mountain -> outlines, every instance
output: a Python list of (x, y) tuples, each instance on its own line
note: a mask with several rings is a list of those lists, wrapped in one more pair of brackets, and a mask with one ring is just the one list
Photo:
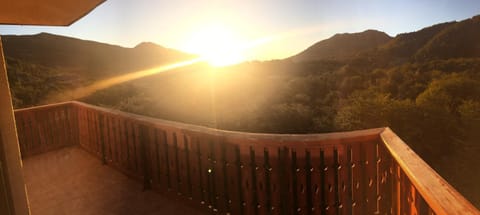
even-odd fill
[(379, 55), (387, 56), (391, 56), (397, 58), (411, 58), (420, 49), (427, 43), (437, 34), (455, 23), (453, 22), (448, 22), (427, 27), (415, 32), (405, 33), (400, 34), (384, 45), (378, 50)]
[(84, 40), (68, 37), (45, 33), (41, 33), (36, 35), (6, 35), (1, 37), (6, 58), (14, 59), (51, 68), (59, 68), (66, 70), (74, 71), (96, 76), (106, 76), (136, 69), (145, 68), (165, 63), (189, 59), (193, 57), (193, 55), (162, 47), (153, 43), (142, 43), (133, 48), (129, 48), (97, 42)]
[(328, 39), (319, 42), (306, 49), (306, 50), (292, 57), (293, 61), (299, 62), (325, 60), (346, 60), (351, 59), (366, 51), (372, 50), (390, 41), (392, 38), (388, 35), (386, 33), (374, 30), (368, 30), (358, 33), (349, 33), (337, 34)]
[(446, 59), (453, 58), (469, 58), (480, 57), (480, 15), (460, 22), (453, 23), (430, 39), (424, 46), (415, 53), (416, 60)]
[(480, 15), (465, 20), (442, 23), (427, 27), (414, 32), (398, 34), (393, 38), (382, 32), (373, 30), (369, 30), (359, 33), (353, 33), (337, 34), (330, 38), (316, 43), (302, 52), (289, 58), (296, 62), (334, 60), (348, 62), (362, 60), (366, 61), (374, 67), (386, 67), (399, 65), (409, 62), (423, 62), (431, 60), (442, 60), (454, 58), (480, 58)]

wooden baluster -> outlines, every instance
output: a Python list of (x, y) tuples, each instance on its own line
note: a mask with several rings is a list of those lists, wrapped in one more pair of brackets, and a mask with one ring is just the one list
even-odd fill
[(321, 160), (320, 156), (321, 148), (310, 148), (306, 154), (306, 160), (308, 156), (310, 160), (306, 168), (307, 170), (309, 166), (309, 177), (307, 174), (307, 179), (310, 178), (310, 183), (309, 187), (310, 191), (306, 191), (311, 193), (309, 202), (311, 214), (322, 214), (322, 208), (324, 208), (322, 201), (322, 197), (323, 193), (321, 191), (322, 184), (321, 172), (323, 172), (323, 168), (321, 165)]
[(274, 167), (271, 163), (272, 158), (278, 157), (277, 156), (275, 150), (268, 150), (268, 148), (264, 148), (264, 166), (263, 166), (265, 173), (264, 179), (265, 185), (265, 204), (264, 208), (265, 214), (274, 214), (275, 210), (273, 206), (275, 195), (277, 195), (276, 190), (276, 183), (275, 172), (278, 171), (276, 167), (275, 166), (275, 170)]
[(409, 214), (407, 213), (408, 209), (408, 192), (406, 184), (406, 177), (402, 169), (400, 167), (400, 172), (399, 174), (400, 178), (399, 182), (400, 188), (400, 213), (403, 214)]
[[(116, 131), (115, 120), (113, 116), (109, 115), (108, 120), (109, 130), (108, 128), (109, 140), (108, 144), (109, 148), (109, 156), (111, 164), (115, 165), (115, 167), (117, 163), (116, 142), (115, 135)], [(140, 163), (143, 162), (141, 147), (141, 130), (139, 126), (138, 128), (138, 134), (137, 132), (138, 140), (138, 149), (139, 155), (138, 153), (139, 163), (139, 173), (143, 175), (143, 164)]]
[(60, 139), (61, 139), (62, 145), (66, 146), (71, 145), (71, 141), (69, 141), (69, 137), (71, 137), (69, 133), (70, 133), (69, 130), (70, 129), (67, 117), (67, 106), (61, 106), (60, 109), (60, 118), (62, 129), (62, 135)]
[(394, 191), (392, 196), (394, 200), (392, 206), (395, 215), (396, 214), (401, 214), (402, 212), (401, 208), (402, 200), (401, 180), (401, 169), (399, 165), (395, 162), (394, 163), (393, 167), (394, 177), (394, 183), (392, 184), (393, 188)]
[(325, 201), (326, 205), (324, 209), (326, 213), (324, 214), (337, 214), (337, 209), (336, 205), (337, 201), (336, 188), (335, 189), (336, 181), (336, 167), (334, 159), (334, 148), (330, 146), (323, 148), (324, 171), (324, 175), (325, 183), (324, 182)]
[(186, 158), (185, 139), (184, 135), (181, 131), (176, 134), (177, 145), (176, 143), (177, 153), (177, 164), (179, 180), (179, 191), (180, 195), (187, 196), (188, 196), (189, 191), (188, 190), (187, 167)]
[(88, 121), (88, 117), (86, 112), (87, 111), (82, 108), (79, 112), (78, 114), (79, 122), (80, 122), (79, 127), (79, 145), (84, 149), (89, 152), (93, 153), (94, 151), (86, 144), (89, 144), (90, 140), (88, 135), (90, 135), (89, 131), (88, 130), (88, 126), (89, 122)]
[(177, 194), (178, 194), (179, 188), (179, 178), (177, 170), (177, 155), (178, 157), (176, 150), (177, 150), (176, 145), (176, 136), (174, 132), (169, 131), (168, 133), (167, 131), (167, 139), (169, 159), (169, 173), (171, 184), (171, 190)]
[(185, 154), (186, 174), (186, 175), (187, 197), (191, 199), (193, 198), (193, 186), (192, 182), (193, 178), (193, 174), (192, 165), (193, 165), (191, 157), (191, 140), (190, 142), (188, 138), (184, 133), (183, 138)]
[(273, 206), (275, 207), (279, 214), (284, 215), (290, 214), (289, 211), (291, 211), (289, 196), (290, 196), (288, 178), (289, 180), (289, 173), (288, 175), (289, 167), (288, 169), (289, 152), (286, 147), (280, 147), (278, 150), (277, 173), (278, 177), (278, 182), (277, 187), (279, 196), (278, 201), (274, 201)]
[(139, 128), (137, 123), (135, 122), (136, 123), (132, 123), (133, 133), (133, 147), (134, 157), (133, 157), (135, 165), (135, 170), (134, 174), (136, 175), (140, 175), (141, 173), (141, 162), (142, 162), (140, 153), (139, 144)]
[(336, 148), (337, 156), (335, 160), (336, 164), (336, 169), (338, 177), (337, 186), (337, 192), (338, 196), (337, 201), (337, 208), (339, 214), (351, 214), (352, 209), (351, 200), (351, 183), (350, 185), (351, 178), (351, 174), (350, 163), (349, 159), (350, 159), (349, 149), (346, 145), (342, 144), (338, 144)]
[[(117, 125), (118, 129), (117, 136), (117, 142), (119, 153), (119, 166), (120, 164), (124, 170), (128, 171), (128, 165), (126, 151), (127, 153), (126, 147), (127, 149), (125, 134), (125, 129), (124, 124), (125, 118), (118, 117), (117, 120)], [(156, 138), (154, 135), (151, 140), (153, 145)], [(153, 176), (153, 171), (152, 173), (152, 178)], [(152, 153), (153, 151), (149, 152)]]
[(202, 152), (204, 159), (206, 170), (206, 180), (207, 184), (206, 188), (207, 192), (208, 208), (212, 210), (212, 211), (215, 210), (217, 205), (216, 200), (216, 196), (214, 176), (216, 172), (214, 171), (216, 171), (213, 165), (214, 156), (213, 151), (213, 147), (210, 139), (204, 137), (204, 141), (201, 142), (204, 144), (201, 144), (202, 148)]
[(296, 190), (298, 194), (297, 195), (297, 206), (296, 210), (297, 210), (296, 214), (309, 214), (312, 208), (308, 207), (307, 199), (310, 197), (307, 197), (306, 192), (308, 186), (306, 179), (306, 171), (307, 173), (306, 165), (307, 167), (306, 158), (306, 149), (301, 147), (296, 147), (295, 151), (296, 161), (296, 168), (294, 173), (296, 176), (296, 180), (297, 188)]
[(69, 130), (68, 128), (67, 138), (71, 141), (70, 144), (72, 145), (76, 145), (80, 144), (78, 142), (76, 131), (78, 129), (77, 126), (76, 116), (75, 111), (76, 113), (76, 107), (73, 105), (71, 104), (67, 106), (66, 111), (66, 122), (68, 125)]
[(365, 166), (366, 176), (364, 183), (366, 190), (366, 209), (367, 214), (374, 214), (378, 210), (377, 205), (377, 188), (376, 184), (377, 174), (376, 164), (377, 159), (376, 150), (376, 144), (368, 142), (364, 143), (361, 143), (364, 156), (364, 162)]
[(219, 211), (223, 212), (224, 213), (230, 211), (231, 211), (230, 204), (229, 202), (231, 194), (229, 192), (229, 183), (230, 175), (228, 175), (228, 167), (227, 165), (228, 163), (226, 159), (226, 143), (222, 141), (217, 143), (217, 148), (216, 146), (218, 158), (217, 164), (217, 168), (222, 169), (219, 171), (217, 171), (217, 175), (218, 179), (221, 183), (218, 184), (219, 188), (219, 199), (220, 197), (219, 204)]
[(174, 167), (173, 167), (175, 174), (175, 190), (177, 194), (177, 195), (181, 195), (184, 193), (183, 190), (182, 180), (181, 171), (179, 171), (183, 168), (180, 165), (180, 154), (179, 141), (177, 138), (177, 133), (173, 132), (172, 133), (172, 146), (173, 152), (174, 158), (173, 156)]
[(37, 138), (39, 148), (37, 153), (41, 152), (41, 151), (45, 150), (45, 145), (46, 147), (45, 140), (45, 134), (43, 126), (44, 120), (43, 121), (44, 115), (40, 115), (36, 112), (33, 112), (33, 116), (34, 120), (33, 122), (33, 126), (32, 126), (35, 130), (36, 135), (38, 139)]
[(45, 147), (43, 151), (41, 152), (46, 152), (51, 150), (56, 146), (58, 145), (58, 135), (57, 133), (53, 133), (52, 130), (54, 130), (59, 131), (57, 125), (54, 120), (55, 120), (55, 112), (52, 110), (46, 110), (44, 111), (38, 111), (37, 114), (41, 116), (42, 131), (45, 139), (44, 140)]
[(250, 150), (250, 154), (249, 159), (250, 157), (249, 164), (250, 169), (251, 193), (251, 203), (250, 207), (252, 207), (252, 214), (259, 214), (259, 210), (260, 206), (258, 196), (258, 191), (257, 180), (258, 176), (257, 171), (259, 168), (257, 164), (256, 163), (255, 155), (255, 151), (253, 147), (251, 145), (249, 149)]
[(244, 145), (243, 144), (241, 149), (240, 147), (240, 156), (241, 162), (240, 166), (241, 170), (241, 174), (242, 188), (244, 201), (242, 202), (244, 207), (244, 214), (254, 214), (255, 212), (256, 205), (254, 205), (255, 202), (253, 198), (254, 194), (253, 193), (253, 188), (255, 185), (252, 181), (252, 177), (256, 177), (251, 175), (254, 170), (254, 166), (252, 169), (251, 158), (251, 151), (249, 146)]
[(265, 148), (264, 155), (265, 169), (268, 170), (268, 174), (265, 175), (265, 181), (266, 203), (265, 208), (266, 214), (280, 214), (280, 207), (281, 201), (280, 194), (281, 196), (280, 189), (280, 169), (278, 164), (279, 154), (281, 149), (277, 148), (269, 147), (270, 148)]
[(352, 206), (353, 200), (353, 192), (354, 186), (353, 188), (354, 183), (353, 182), (353, 169), (352, 167), (353, 163), (352, 148), (351, 144), (349, 144), (345, 146), (345, 163), (343, 167), (347, 175), (345, 180), (346, 190), (345, 194), (346, 196), (346, 200), (344, 200), (344, 204), (347, 209), (347, 214), (353, 214), (353, 204)]
[(416, 202), (416, 206), (415, 207), (418, 215), (428, 215), (429, 213), (430, 208), (423, 197), (421, 195), (417, 190), (415, 193)]
[(204, 190), (203, 186), (202, 175), (201, 158), (200, 150), (198, 145), (197, 138), (196, 136), (192, 135), (189, 142), (190, 147), (190, 151), (189, 155), (190, 159), (191, 177), (192, 189), (192, 197), (194, 201), (199, 202), (206, 201), (203, 197), (203, 190)]
[(212, 160), (211, 161), (213, 169), (212, 173), (212, 178), (215, 190), (215, 203), (214, 212), (225, 212), (227, 205), (225, 201), (224, 202), (225, 196), (225, 183), (224, 185), (225, 179), (223, 178), (224, 172), (224, 162), (222, 159), (223, 153), (221, 140), (216, 136), (210, 143), (210, 149), (211, 155)]
[(392, 164), (392, 159), (388, 152), (383, 143), (378, 143), (377, 148), (379, 157), (379, 161), (377, 163), (378, 167), (376, 168), (379, 170), (377, 182), (379, 184), (378, 188), (378, 192), (377, 203), (379, 207), (379, 212), (382, 214), (393, 214), (392, 203), (392, 188), (393, 176), (390, 171)]
[(315, 198), (314, 197), (314, 192), (313, 188), (314, 182), (312, 184), (312, 175), (314, 171), (314, 168), (312, 164), (311, 151), (306, 149), (305, 154), (305, 177), (306, 181), (305, 185), (306, 205), (306, 214), (315, 214), (315, 210), (313, 202)]
[(239, 208), (239, 214), (245, 214), (246, 210), (247, 210), (246, 206), (247, 198), (243, 188), (244, 188), (244, 181), (242, 172), (245, 170), (244, 165), (242, 162), (242, 157), (240, 149), (238, 145), (235, 145), (235, 157), (236, 175), (238, 188), (236, 189), (240, 192), (237, 193), (238, 198), (238, 202), (236, 202)]
[(206, 205), (207, 207), (212, 208), (212, 199), (210, 187), (209, 175), (211, 170), (209, 167), (209, 152), (208, 143), (206, 142), (206, 138), (203, 136), (199, 136), (198, 140), (197, 138), (197, 143), (199, 151), (199, 158), (200, 170), (202, 178), (202, 184), (203, 202), (201, 202), (201, 203)]
[(416, 212), (412, 209), (414, 209), (414, 197), (412, 191), (413, 190), (415, 189), (413, 185), (411, 184), (409, 179), (408, 179), (407, 175), (404, 174), (404, 182), (405, 192), (405, 203), (404, 205), (406, 214), (413, 214)]
[(341, 175), (340, 177), (339, 170), (340, 168), (338, 148), (334, 148), (333, 151), (333, 161), (332, 170), (334, 178), (333, 183), (334, 203), (333, 207), (337, 212), (335, 213), (340, 214), (342, 210), (339, 206), (341, 205), (340, 199), (341, 199), (340, 195), (341, 189), (341, 185), (340, 181)]
[(85, 149), (84, 144), (85, 140), (84, 142), (85, 135), (84, 128), (85, 123), (83, 115), (84, 111), (83, 107), (77, 107), (76, 109), (76, 113), (77, 117), (76, 117), (78, 120), (78, 125), (77, 123), (78, 129), (78, 143), (80, 147)]
[(224, 183), (226, 183), (226, 194), (225, 198), (228, 204), (226, 212), (236, 214), (240, 212), (240, 206), (241, 200), (238, 194), (240, 192), (239, 187), (241, 183), (237, 174), (238, 167), (236, 158), (237, 154), (236, 155), (237, 150), (236, 145), (225, 142), (221, 145), (225, 148), (223, 149), (224, 153), (223, 158), (225, 163), (224, 165), (226, 178)]
[(167, 172), (168, 166), (168, 160), (166, 157), (166, 153), (168, 153), (168, 151), (165, 144), (166, 144), (165, 131), (161, 130), (157, 130), (157, 138), (156, 145), (157, 143), (158, 164), (158, 181), (159, 187), (161, 191), (167, 191), (169, 187), (168, 170)]
[[(160, 181), (159, 152), (159, 144), (158, 129), (152, 126), (150, 128), (152, 129), (151, 134), (151, 140), (149, 152), (150, 160), (150, 168), (149, 170), (151, 174), (151, 188), (155, 190), (160, 190), (159, 187)], [(123, 143), (123, 139), (121, 139), (122, 147), (121, 146), (122, 156), (122, 163), (126, 165), (125, 158), (125, 148)], [(122, 134), (123, 133), (122, 129), (122, 125), (120, 128)], [(123, 125), (123, 121), (121, 121), (120, 124)]]
[(95, 135), (94, 112), (89, 110), (90, 111), (86, 111), (85, 117), (85, 121), (86, 133), (88, 136), (86, 137), (87, 141), (88, 142), (84, 142), (85, 145), (84, 145), (87, 150), (93, 153), (94, 152), (96, 152), (95, 145), (95, 136), (97, 135)]
[(65, 124), (63, 107), (58, 107), (54, 113), (55, 117), (54, 123), (57, 124), (58, 128), (59, 128), (58, 132), (59, 133), (55, 132), (57, 136), (59, 145), (57, 146), (66, 146), (67, 144), (65, 140), (65, 133), (67, 128)]
[(81, 145), (81, 128), (83, 125), (83, 121), (81, 121), (81, 118), (80, 113), (82, 112), (82, 108), (77, 106), (74, 106), (73, 113), (72, 111), (73, 116), (72, 116), (74, 120), (73, 119), (74, 125), (74, 133), (77, 140), (77, 144), (80, 145)]
[[(106, 162), (109, 164), (111, 163), (111, 134), (110, 136), (111, 131), (110, 118), (108, 114), (103, 114), (104, 122), (104, 128), (102, 132), (103, 134), (104, 132), (104, 154)], [(137, 135), (134, 132), (134, 139), (136, 139), (135, 135)], [(137, 165), (135, 170), (137, 171), (138, 167), (138, 165)]]
[(40, 146), (38, 141), (38, 137), (36, 132), (36, 128), (34, 128), (34, 120), (32, 112), (26, 112), (25, 114), (26, 122), (27, 138), (26, 136), (27, 142), (27, 144), (30, 145), (29, 155), (33, 154)]
[(101, 152), (101, 156), (102, 162), (104, 165), (107, 164), (106, 150), (106, 146), (105, 123), (105, 117), (102, 113), (102, 115), (99, 115), (99, 126), (100, 136)]
[(257, 214), (265, 214), (266, 197), (265, 188), (266, 184), (265, 179), (266, 175), (265, 162), (265, 148), (263, 147), (254, 146), (250, 149), (252, 149), (254, 153), (255, 172), (254, 170), (255, 178), (255, 182), (253, 185), (255, 186), (256, 196), (256, 202), (255, 206), (256, 208)]
[(128, 120), (126, 120), (125, 125), (125, 130), (126, 128), (125, 134), (127, 150), (127, 157), (128, 167), (129, 171), (133, 171), (135, 168), (135, 163), (134, 158), (135, 160), (134, 146), (133, 127), (132, 123)]
[(165, 130), (162, 134), (164, 155), (165, 157), (165, 168), (166, 172), (165, 172), (167, 184), (167, 190), (169, 190), (169, 191), (173, 189), (172, 180), (173, 182), (173, 175), (171, 174), (172, 172), (170, 166), (171, 152), (168, 142), (168, 136), (166, 131)]
[(50, 117), (48, 117), (48, 127), (47, 127), (49, 134), (50, 132), (50, 137), (53, 143), (51, 146), (50, 150), (53, 150), (58, 148), (63, 145), (62, 138), (62, 134), (64, 127), (61, 126), (61, 124), (59, 114), (59, 108), (55, 107), (54, 109), (53, 107), (50, 113)]
[(299, 210), (299, 208), (298, 195), (299, 195), (298, 191), (297, 168), (298, 170), (297, 161), (297, 154), (295, 149), (291, 149), (291, 162), (289, 167), (291, 179), (291, 187), (292, 203), (291, 207), (293, 215), (294, 214), (298, 214)]
[(352, 214), (357, 215), (365, 214), (365, 194), (366, 190), (364, 185), (366, 180), (366, 174), (364, 166), (362, 151), (362, 147), (360, 143), (353, 143), (351, 146), (351, 162), (350, 166), (352, 173), (351, 185), (352, 189)]
[(140, 150), (141, 158), (143, 166), (142, 165), (143, 185), (143, 190), (147, 190), (151, 189), (151, 180), (150, 163), (151, 160), (148, 152), (151, 151), (150, 143), (151, 141), (150, 134), (150, 130), (147, 126), (143, 125), (139, 126), (140, 135), (139, 150)]
[(93, 137), (94, 142), (89, 144), (89, 150), (93, 153), (100, 157), (104, 157), (105, 143), (105, 137), (104, 128), (105, 122), (103, 121), (101, 126), (100, 124), (100, 120), (101, 114), (94, 112), (92, 112), (90, 117), (88, 123), (91, 123), (93, 127), (93, 132), (88, 134)]
[[(120, 164), (119, 153), (120, 155), (119, 150), (120, 144), (118, 139), (119, 133), (119, 127), (118, 120), (116, 116), (112, 116), (111, 120), (112, 138), (112, 157), (116, 166), (123, 169)], [(142, 133), (140, 133), (140, 138), (142, 138)], [(140, 128), (140, 132), (142, 132), (142, 128)], [(141, 140), (140, 143), (141, 144), (142, 144)]]

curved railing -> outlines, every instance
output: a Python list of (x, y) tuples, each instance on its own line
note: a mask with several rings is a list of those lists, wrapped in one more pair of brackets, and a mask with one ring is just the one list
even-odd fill
[(166, 194), (178, 196), (186, 202), (216, 213), (243, 214), (479, 214), (478, 210), (474, 207), (431, 168), (388, 128), (326, 134), (290, 135), (259, 134), (224, 131), (151, 118), (98, 107), (77, 102), (71, 102), (15, 111), (22, 154), (29, 155), (69, 145), (78, 145), (101, 159), (104, 163), (117, 169), (131, 177), (143, 182), (145, 189), (154, 189)]

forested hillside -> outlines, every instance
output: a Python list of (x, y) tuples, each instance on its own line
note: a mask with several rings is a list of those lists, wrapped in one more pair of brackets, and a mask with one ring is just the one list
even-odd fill
[[(480, 180), (479, 161), (476, 157), (480, 150), (480, 42), (480, 15), (460, 22), (449, 22), (428, 27), (415, 32), (401, 34), (392, 38), (381, 32), (371, 30), (359, 33), (338, 35), (316, 44), (299, 54), (287, 59), (264, 62), (250, 62), (223, 68), (212, 68), (204, 64), (197, 64), (182, 68), (168, 74), (159, 74), (108, 88), (83, 98), (72, 98), (99, 105), (150, 116), (230, 130), (276, 133), (315, 133), (389, 126), (444, 177), (479, 207), (480, 203)], [(68, 44), (57, 42), (58, 36), (41, 34), (27, 37), (12, 36), (3, 38), (8, 67), (9, 78), (16, 107), (25, 107), (43, 103), (48, 95), (61, 92), (66, 89), (81, 87), (98, 80), (163, 63), (184, 60), (192, 56), (146, 43), (131, 49), (96, 43), (94, 49), (88, 48), (90, 43), (69, 38)], [(42, 40), (43, 42), (25, 42), (30, 40)]]

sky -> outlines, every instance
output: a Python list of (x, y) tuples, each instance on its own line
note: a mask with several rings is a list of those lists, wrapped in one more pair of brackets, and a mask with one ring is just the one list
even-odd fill
[(0, 25), (0, 34), (33, 34), (45, 32), (108, 43), (132, 48), (140, 42), (149, 41), (170, 48), (191, 52), (196, 51), (191, 43), (203, 43), (198, 35), (209, 26), (223, 26), (240, 41), (264, 41), (249, 47), (246, 56), (246, 60), (265, 60), (285, 58), (296, 54), (317, 42), (330, 37), (337, 33), (350, 33), (373, 29), (380, 30), (392, 36), (402, 33), (415, 31), (441, 22), (458, 21), (480, 14), (480, 0), (474, 0), (286, 0), (133, 0), (108, 0), (84, 17), (69, 27), (16, 26)]

